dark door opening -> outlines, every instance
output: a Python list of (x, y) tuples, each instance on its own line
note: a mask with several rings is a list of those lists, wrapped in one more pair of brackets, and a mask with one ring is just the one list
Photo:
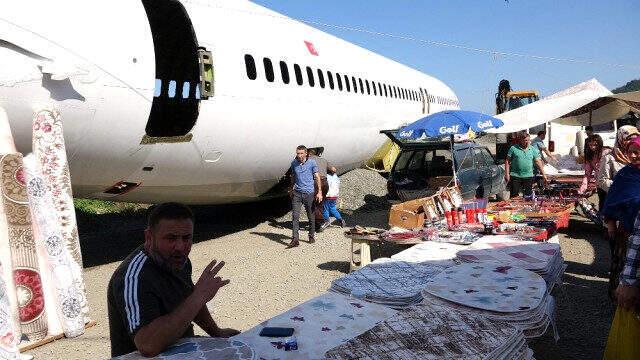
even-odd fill
[(156, 87), (150, 115), (145, 130), (147, 135), (153, 137), (173, 137), (187, 135), (196, 123), (199, 111), (200, 93), (200, 74), (197, 39), (191, 22), (183, 5), (178, 0), (142, 0), (151, 28), (154, 44), (156, 71)]

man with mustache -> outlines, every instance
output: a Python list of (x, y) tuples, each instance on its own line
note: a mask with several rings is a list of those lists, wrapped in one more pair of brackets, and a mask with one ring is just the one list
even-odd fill
[(177, 203), (165, 203), (154, 208), (149, 215), (148, 226), (145, 231), (145, 242), (126, 258), (116, 270), (109, 283), (108, 292), (108, 311), (112, 357), (118, 356), (138, 350), (143, 356), (156, 356), (181, 338), (194, 337), (193, 321), (212, 337), (228, 337), (238, 334), (237, 330), (219, 328), (213, 319), (206, 305), (216, 294), (220, 288), (228, 284), (230, 280), (224, 280), (216, 275), (225, 264), (214, 259), (204, 270), (198, 281), (194, 284), (191, 278), (192, 268), (188, 257), (192, 245), (193, 237), (194, 215), (188, 207)]

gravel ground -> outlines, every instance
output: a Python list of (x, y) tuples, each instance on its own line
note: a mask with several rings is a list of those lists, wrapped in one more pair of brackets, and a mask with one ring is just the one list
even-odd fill
[[(212, 259), (222, 259), (227, 263), (220, 275), (231, 279), (231, 283), (220, 291), (209, 307), (220, 325), (245, 330), (325, 291), (333, 280), (342, 276), (348, 271), (350, 245), (343, 236), (341, 228), (331, 227), (319, 235), (316, 244), (310, 245), (303, 241), (300, 247), (288, 250), (284, 248), (290, 238), (290, 214), (285, 201), (273, 201), (257, 204), (211, 207), (197, 207), (195, 243), (190, 256), (196, 278)], [(561, 339), (556, 343), (550, 335), (531, 343), (537, 359), (601, 359), (614, 309), (606, 297), (607, 280), (608, 246), (603, 243), (595, 226), (575, 217), (560, 239), (563, 253), (569, 267), (565, 276), (563, 290), (554, 290), (558, 306), (558, 328)], [(109, 215), (80, 224), (86, 282), (92, 317), (98, 323), (79, 338), (59, 340), (29, 352), (39, 359), (101, 359), (110, 357), (106, 300), (106, 288), (111, 275), (121, 260), (141, 242), (144, 217), (141, 211), (124, 219)], [(386, 182), (380, 175), (366, 170), (355, 170), (342, 176), (342, 204), (348, 224), (381, 227), (386, 227), (389, 205), (385, 202)], [(390, 255), (403, 247), (387, 247), (382, 249), (374, 249), (374, 256)], [(302, 232), (302, 240), (306, 240), (306, 233)]]

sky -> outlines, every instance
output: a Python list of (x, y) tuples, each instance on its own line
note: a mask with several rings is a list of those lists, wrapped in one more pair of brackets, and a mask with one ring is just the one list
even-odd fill
[(483, 53), (364, 33), (311, 24), (317, 28), (440, 79), (452, 88), (459, 98), (463, 109), (494, 114), (494, 96), (500, 79), (508, 79), (514, 90), (537, 89), (543, 97), (594, 77), (610, 90), (640, 77), (640, 1), (634, 0), (508, 0), (348, 0), (252, 0), (256, 3), (296, 19), (361, 29), (495, 51), (591, 61), (595, 64), (545, 60)]

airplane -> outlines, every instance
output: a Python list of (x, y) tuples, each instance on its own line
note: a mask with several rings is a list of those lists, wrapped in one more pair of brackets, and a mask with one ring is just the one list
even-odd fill
[(31, 125), (34, 112), (46, 106), (55, 106), (61, 113), (74, 197), (145, 203), (176, 201), (192, 204), (217, 204), (254, 201), (280, 195), (279, 188), (294, 156), (296, 145), (324, 149), (323, 156), (342, 172), (361, 166), (385, 141), (379, 130), (399, 127), (431, 113), (460, 107), (457, 95), (442, 81), (266, 8), (244, 0), (109, 0), (75, 0), (55, 1), (23, 0), (0, 3), (0, 107), (6, 111), (17, 149), (24, 154), (31, 151)]

